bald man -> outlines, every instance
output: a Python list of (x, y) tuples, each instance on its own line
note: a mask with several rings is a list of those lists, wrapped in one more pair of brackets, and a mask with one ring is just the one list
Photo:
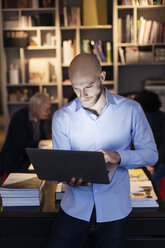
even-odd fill
[[(48, 248), (79, 248), (83, 247), (89, 233), (92, 232), (92, 248), (121, 248), (124, 244), (127, 217), (131, 211), (130, 190), (128, 169), (140, 167), (144, 165), (149, 166), (155, 164), (158, 158), (156, 146), (151, 129), (139, 104), (132, 100), (110, 93), (103, 85), (106, 75), (101, 69), (100, 63), (94, 55), (86, 54), (78, 54), (72, 61), (69, 67), (69, 77), (71, 81), (73, 89), (77, 96), (77, 98), (59, 110), (55, 112), (52, 123), (53, 145), (54, 149), (98, 151), (103, 152), (106, 164), (118, 163), (118, 167), (111, 184), (96, 184), (84, 183), (82, 178), (73, 178), (67, 184), (67, 190), (61, 202), (61, 207), (59, 211), (53, 227)], [(131, 143), (134, 144), (135, 150), (131, 150)]]

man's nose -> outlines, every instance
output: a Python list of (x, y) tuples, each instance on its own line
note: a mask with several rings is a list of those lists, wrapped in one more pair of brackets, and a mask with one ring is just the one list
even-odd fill
[(87, 94), (85, 89), (80, 92), (80, 96), (81, 98), (86, 96)]

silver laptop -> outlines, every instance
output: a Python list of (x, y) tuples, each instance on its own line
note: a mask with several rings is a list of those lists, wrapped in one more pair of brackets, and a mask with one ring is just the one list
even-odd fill
[(50, 180), (70, 182), (71, 178), (75, 177), (76, 179), (81, 178), (83, 179), (83, 182), (88, 182), (102, 184), (109, 184), (112, 179), (117, 167), (117, 164), (112, 164), (108, 167), (108, 171), (104, 159), (103, 153), (100, 152), (86, 151), (58, 150), (46, 149), (30, 148), (26, 148), (27, 153), (36, 173), (40, 179), (46, 180)]

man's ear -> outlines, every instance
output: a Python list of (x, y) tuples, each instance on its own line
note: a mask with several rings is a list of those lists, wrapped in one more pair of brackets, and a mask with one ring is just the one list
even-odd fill
[(106, 76), (106, 72), (104, 71), (102, 71), (100, 75), (101, 84), (102, 83), (105, 81)]

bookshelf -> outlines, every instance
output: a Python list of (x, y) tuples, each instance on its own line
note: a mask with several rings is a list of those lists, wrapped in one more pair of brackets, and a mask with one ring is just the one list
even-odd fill
[[(0, 25), (1, 41), (0, 45), (1, 57), (1, 69), (2, 97), (6, 131), (11, 117), (14, 112), (26, 105), (31, 94), (37, 91), (46, 92), (49, 94), (52, 104), (52, 112), (60, 107), (68, 101), (72, 96), (73, 92), (70, 81), (68, 79), (68, 66), (73, 57), (81, 52), (91, 52), (95, 54), (99, 57), (103, 69), (107, 73), (105, 85), (111, 92), (125, 95), (140, 90), (144, 87), (144, 81), (151, 79), (151, 80), (164, 79), (165, 63), (165, 23), (164, 19), (165, 11), (165, 5), (164, 1), (159, 1), (163, 4), (158, 4), (148, 5), (148, 3), (153, 1), (126, 0), (106, 0), (99, 1), (93, 0), (58, 0), (44, 1), (40, 0), (26, 1), (10, 1), (0, 0), (0, 6), (1, 18)], [(148, 35), (143, 31), (139, 39), (140, 29), (140, 22), (143, 22), (144, 27), (148, 29)], [(150, 38), (151, 27), (154, 23), (157, 36)], [(96, 4), (102, 4), (101, 8), (104, 16), (99, 16), (100, 12), (97, 7)], [(11, 69), (14, 69), (15, 77), (10, 77)], [(101, 46), (104, 58), (98, 53)], [(37, 72), (44, 73), (41, 80)], [(7, 6), (8, 3), (18, 5), (12, 6)], [(108, 50), (110, 45), (110, 56)], [(47, 6), (43, 5), (47, 1)], [(33, 76), (37, 74), (39, 78)], [(158, 36), (159, 30), (162, 30)], [(20, 5), (24, 3), (26, 6)]]
[(3, 107), (6, 132), (7, 130), (8, 124), (13, 113), (28, 104), (29, 98), (37, 91), (48, 93), (52, 104), (52, 111), (61, 106), (62, 91), (60, 82), (61, 78), (59, 73), (61, 68), (59, 63), (60, 53), (60, 42), (58, 38), (60, 33), (59, 26), (58, 1), (37, 1), (39, 0), (31, 1), (5, 1), (1, 0), (0, 3), (1, 21), (0, 28), (2, 40), (1, 41), (1, 71), (2, 93)]
[(113, 11), (117, 22), (114, 23), (116, 32), (117, 33), (116, 38), (115, 47), (117, 58), (116, 56), (117, 69), (116, 67), (117, 72), (118, 92), (125, 94), (130, 92), (134, 92), (140, 90), (144, 87), (144, 81), (150, 79), (164, 79), (165, 59), (165, 23), (164, 19), (165, 11), (165, 5), (164, 1), (132, 0), (126, 1), (122, 1), (114, 1), (114, 7)]
[[(95, 50), (101, 46), (105, 59), (103, 62), (98, 54), (101, 64), (107, 75), (105, 84), (110, 91), (117, 93), (117, 86), (115, 76), (113, 38), (113, 34), (112, 1), (103, 0), (101, 4), (100, 2), (93, 0), (89, 3), (94, 6), (93, 10), (88, 13), (88, 17), (84, 17), (82, 13), (85, 8), (89, 7), (88, 1), (84, 0), (86, 5), (82, 6), (81, 0), (63, 0), (41, 1), (43, 0), (23, 1), (18, 0), (14, 2), (2, 0), (0, 1), (1, 22), (0, 30), (2, 39), (1, 42), (1, 72), (3, 107), (5, 119), (5, 127), (7, 132), (8, 124), (13, 113), (27, 104), (31, 95), (37, 91), (45, 92), (49, 94), (53, 107), (52, 112), (64, 104), (72, 97), (73, 91), (70, 83), (68, 79), (68, 66), (73, 57), (81, 52), (85, 52), (83, 49), (83, 42), (101, 42), (102, 45), (94, 44)], [(104, 9), (105, 16), (100, 16), (96, 2)], [(89, 17), (93, 11), (94, 19), (94, 23), (90, 23)], [(107, 47), (109, 50), (109, 55), (106, 55)], [(49, 6), (43, 6), (46, 1)]]

